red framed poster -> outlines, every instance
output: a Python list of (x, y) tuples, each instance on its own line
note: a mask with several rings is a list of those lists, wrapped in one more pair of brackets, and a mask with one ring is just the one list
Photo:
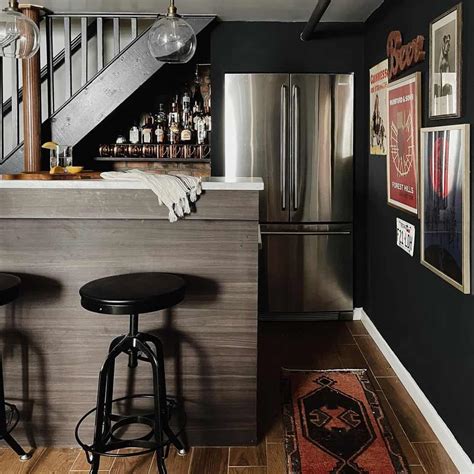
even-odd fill
[(389, 127), (388, 136), (389, 146), (387, 164), (387, 195), (389, 204), (408, 212), (418, 215), (418, 169), (420, 114), (419, 96), (421, 73), (418, 72), (389, 84), (387, 97), (388, 103), (388, 123)]

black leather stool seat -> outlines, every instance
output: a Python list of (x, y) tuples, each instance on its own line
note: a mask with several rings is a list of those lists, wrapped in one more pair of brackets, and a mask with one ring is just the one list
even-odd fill
[(21, 280), (16, 276), (10, 274), (0, 273), (0, 305), (5, 305), (18, 298), (21, 284)]
[(181, 302), (185, 295), (185, 281), (176, 275), (164, 273), (133, 273), (108, 277), (89, 282), (80, 289), (81, 303), (84, 308), (93, 312), (108, 314), (139, 314), (152, 312), (171, 307)]

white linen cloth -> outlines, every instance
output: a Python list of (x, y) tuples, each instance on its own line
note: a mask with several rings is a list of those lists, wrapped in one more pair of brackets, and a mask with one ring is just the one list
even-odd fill
[(164, 204), (169, 209), (169, 222), (175, 222), (186, 214), (190, 214), (191, 211), (189, 203), (195, 202), (202, 191), (201, 182), (201, 178), (183, 175), (162, 175), (154, 173), (149, 173), (139, 170), (128, 170), (121, 172), (105, 172), (101, 173), (102, 179), (128, 181), (142, 181), (148, 188), (154, 192), (158, 199), (160, 205)]

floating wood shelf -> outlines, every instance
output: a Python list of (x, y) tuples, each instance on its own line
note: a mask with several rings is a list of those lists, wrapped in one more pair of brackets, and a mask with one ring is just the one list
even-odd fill
[(96, 157), (94, 161), (113, 162), (145, 162), (168, 163), (210, 163), (212, 159), (181, 159), (159, 158), (151, 158), (121, 157)]

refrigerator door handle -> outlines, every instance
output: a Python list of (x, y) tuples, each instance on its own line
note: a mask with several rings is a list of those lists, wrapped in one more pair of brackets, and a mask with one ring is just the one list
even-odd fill
[(300, 113), (299, 96), (299, 87), (295, 85), (293, 87), (293, 157), (293, 204), (294, 210), (298, 210), (299, 206), (298, 187), (299, 175), (299, 151), (300, 147), (299, 140)]
[(286, 189), (287, 151), (288, 116), (287, 107), (288, 100), (287, 95), (287, 86), (282, 84), (281, 91), (281, 102), (280, 106), (281, 108), (280, 112), (281, 116), (280, 123), (280, 179), (281, 201), (282, 210), (286, 210), (286, 204), (287, 200)]

